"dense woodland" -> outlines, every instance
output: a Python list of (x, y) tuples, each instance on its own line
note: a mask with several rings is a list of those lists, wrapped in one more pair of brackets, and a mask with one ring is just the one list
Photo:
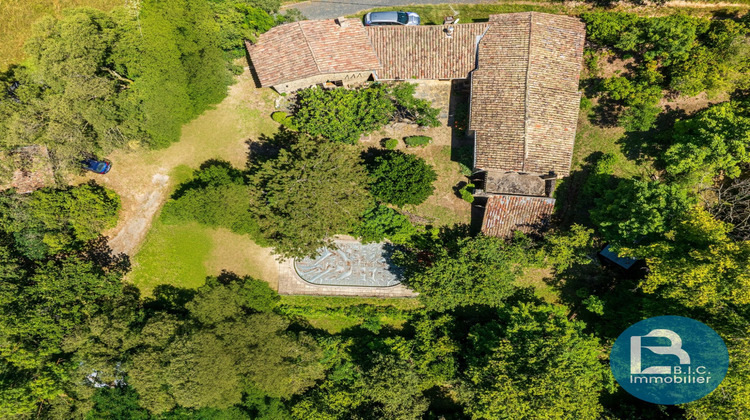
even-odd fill
[[(254, 140), (246, 168), (215, 160), (207, 161), (177, 188), (159, 216), (165, 224), (188, 220), (248, 235), (283, 258), (312, 255), (335, 234), (350, 234), (369, 242), (387, 239), (398, 246), (393, 259), (406, 271), (404, 283), (420, 293), (419, 308), (408, 311), (387, 305), (359, 305), (337, 310), (358, 312), (362, 324), (334, 333), (311, 326), (302, 310), (291, 310), (265, 282), (224, 272), (196, 290), (161, 285), (148, 298), (121, 280), (131, 267), (127, 255), (113, 255), (100, 233), (116, 223), (121, 203), (116, 193), (94, 183), (45, 189), (22, 196), (11, 190), (0, 193), (0, 418), (99, 419), (460, 419), (579, 418), (584, 419), (745, 418), (750, 411), (750, 187), (747, 179), (750, 156), (750, 125), (748, 19), (733, 17), (711, 19), (679, 15), (651, 18), (603, 12), (584, 15), (588, 30), (587, 64), (591, 73), (609, 56), (633, 60), (632, 71), (608, 78), (588, 77), (583, 105), (599, 123), (625, 126), (633, 158), (651, 168), (650, 176), (621, 178), (616, 155), (595, 153), (558, 186), (557, 226), (543, 237), (520, 235), (510, 240), (475, 235), (468, 226), (435, 227), (413, 223), (402, 207), (422, 202), (434, 192), (435, 171), (425, 160), (391, 147), (363, 149), (356, 140), (393, 120), (435, 126), (437, 111), (413, 96), (411, 84), (375, 85), (354, 90), (305, 90), (297, 94), (290, 113), (272, 117), (283, 125), (275, 135)], [(181, 125), (224, 98), (243, 40), (296, 16), (277, 15), (278, 2), (230, 0), (144, 0), (139, 9), (71, 10), (62, 18), (41, 20), (27, 44), (29, 60), (1, 75), (9, 93), (0, 102), (0, 145), (5, 151), (26, 144), (45, 144), (52, 150), (57, 171), (71, 171), (82, 154), (102, 155), (119, 147), (164, 147), (177, 140)], [(729, 372), (721, 386), (706, 398), (680, 406), (654, 406), (631, 397), (612, 380), (607, 359), (613, 340), (628, 326), (647, 317), (667, 314), (688, 316), (708, 324), (724, 338), (732, 357)], [(599, 265), (592, 256), (607, 242), (623, 255), (647, 260), (649, 272), (635, 279)], [(657, 105), (664, 95), (692, 95), (705, 91), (730, 98), (690, 115), (672, 115)], [(517, 281), (530, 270), (543, 270), (560, 299), (551, 304)], [(398, 312), (407, 320), (399, 327), (381, 323), (382, 316)]]

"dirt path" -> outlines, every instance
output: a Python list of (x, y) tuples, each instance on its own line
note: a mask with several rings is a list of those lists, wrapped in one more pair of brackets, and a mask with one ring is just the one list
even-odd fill
[(149, 229), (154, 216), (168, 197), (174, 183), (174, 168), (185, 165), (194, 169), (207, 159), (215, 158), (225, 159), (240, 167), (244, 167), (247, 150), (245, 141), (250, 138), (256, 138), (263, 133), (272, 133), (277, 128), (269, 117), (273, 107), (273, 93), (268, 89), (256, 89), (247, 68), (245, 73), (237, 78), (237, 83), (229, 87), (229, 96), (214, 109), (207, 111), (183, 127), (181, 140), (166, 149), (158, 150), (117, 151), (108, 157), (113, 163), (112, 171), (104, 176), (91, 174), (84, 179), (93, 179), (116, 191), (121, 196), (122, 208), (118, 225), (104, 234), (110, 238), (110, 245), (115, 252), (122, 252), (132, 256), (137, 252)]

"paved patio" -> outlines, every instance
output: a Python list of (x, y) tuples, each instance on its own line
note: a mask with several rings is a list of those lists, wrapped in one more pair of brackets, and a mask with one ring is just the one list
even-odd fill
[(317, 257), (297, 261), (289, 259), (279, 264), (279, 283), (278, 290), (279, 294), (296, 295), (360, 296), (371, 297), (413, 297), (417, 294), (400, 284), (402, 272), (390, 262), (391, 247), (387, 244), (364, 244), (352, 239), (340, 239), (336, 241), (337, 249), (323, 249)]

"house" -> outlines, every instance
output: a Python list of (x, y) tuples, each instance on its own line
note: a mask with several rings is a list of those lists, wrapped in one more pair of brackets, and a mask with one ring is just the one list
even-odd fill
[(508, 236), (516, 229), (529, 231), (533, 228), (546, 226), (553, 208), (554, 178), (568, 175), (570, 171), (580, 103), (579, 81), (585, 37), (584, 23), (575, 17), (534, 12), (491, 15), (488, 22), (423, 26), (379, 26), (363, 27), (359, 21), (344, 18), (298, 22), (279, 26), (260, 36), (256, 43), (247, 43), (248, 54), (261, 86), (273, 87), (280, 92), (288, 92), (326, 82), (342, 85), (358, 83), (368, 80), (470, 80), (470, 101), (469, 132), (474, 139), (474, 176), (482, 179), (479, 204), (485, 209), (482, 231), (495, 236)]
[(285, 93), (327, 82), (346, 85), (365, 82), (372, 77), (373, 72), (380, 68), (380, 64), (363, 25), (359, 20), (342, 18), (337, 19), (301, 21), (277, 26), (262, 34), (254, 44), (246, 40), (246, 46), (253, 70), (262, 87), (272, 87), (280, 93)]
[(512, 237), (515, 231), (519, 231), (529, 234), (537, 234), (542, 233), (549, 227), (551, 214), (553, 214), (555, 199), (546, 197), (521, 196), (513, 195), (494, 195), (487, 197), (481, 229), (482, 233), (489, 236), (506, 237)]

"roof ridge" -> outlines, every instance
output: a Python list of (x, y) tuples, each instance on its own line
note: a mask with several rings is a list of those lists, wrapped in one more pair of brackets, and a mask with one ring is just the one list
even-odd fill
[(310, 52), (316, 67), (319, 73), (323, 73), (320, 67), (318, 60), (313, 50), (310, 45), (308, 38), (302, 25), (302, 21), (297, 22), (297, 23), (299, 27), (304, 39), (305, 39), (305, 43), (308, 48)]
[(529, 12), (529, 27), (527, 49), (527, 63), (524, 91), (525, 96), (524, 103), (524, 118), (523, 125), (524, 123), (523, 136), (523, 160), (521, 166), (521, 170), (526, 170), (526, 163), (528, 156), (529, 149), (528, 144), (528, 125), (529, 111), (528, 107), (529, 99), (529, 82), (531, 63), (531, 48), (533, 29), (533, 12)]

